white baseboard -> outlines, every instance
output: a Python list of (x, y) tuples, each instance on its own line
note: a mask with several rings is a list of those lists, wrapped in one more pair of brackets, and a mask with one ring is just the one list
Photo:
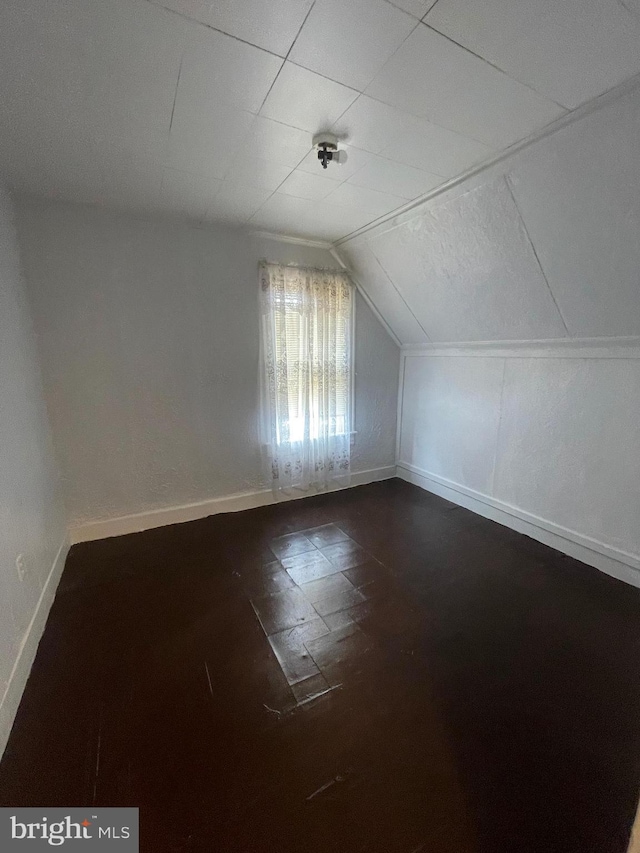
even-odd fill
[(640, 556), (623, 551), (515, 507), (404, 462), (398, 462), (397, 476), (424, 489), (485, 517), (511, 528), (631, 585), (640, 587)]
[(70, 544), (66, 536), (58, 551), (42, 590), (31, 620), (24, 634), (3, 696), (0, 702), (0, 759), (4, 751), (36, 654), (56, 592), (62, 573)]
[[(81, 524), (70, 528), (70, 539), (72, 544), (123, 535), (168, 525), (201, 519), (215, 514), (240, 511), (278, 503), (284, 501), (309, 497), (318, 492), (302, 492), (275, 500), (271, 489), (239, 493), (190, 504), (163, 508), (119, 517)], [(388, 466), (380, 468), (352, 473), (350, 487), (367, 484), (373, 482), (388, 479), (396, 476), (396, 466)], [(346, 487), (335, 487), (332, 491)]]

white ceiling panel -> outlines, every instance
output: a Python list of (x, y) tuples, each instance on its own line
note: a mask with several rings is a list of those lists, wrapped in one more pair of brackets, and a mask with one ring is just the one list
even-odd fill
[(206, 174), (219, 178), (224, 178), (237, 155), (238, 150), (249, 132), (254, 119), (252, 114), (221, 103), (214, 112), (200, 112), (193, 102), (176, 102), (169, 141), (168, 166), (190, 172)]
[(105, 189), (100, 202), (103, 206), (145, 214), (152, 214), (158, 212), (167, 212), (178, 215), (184, 215), (185, 208), (178, 209), (171, 203), (163, 202), (161, 193), (163, 173), (163, 168), (161, 163), (133, 156), (125, 152), (121, 152), (122, 161), (118, 164), (115, 157), (109, 162), (102, 163), (105, 174)]
[(40, 164), (45, 168), (50, 168), (58, 161), (68, 162), (71, 167), (76, 162), (95, 160), (98, 166), (98, 160), (91, 135), (79, 120), (73, 107), (69, 108), (53, 99), (34, 95), (31, 101), (33, 110), (25, 111), (18, 102), (4, 102), (0, 127), (0, 161), (7, 169), (13, 163), (36, 167)]
[(106, 188), (103, 172), (92, 157), (81, 159), (76, 156), (72, 166), (60, 161), (39, 161), (35, 164), (25, 160), (13, 159), (10, 165), (2, 167), (3, 178), (9, 186), (24, 192), (53, 199), (92, 204), (104, 204), (106, 196)]
[(110, 122), (106, 122), (106, 114), (101, 116), (99, 121), (93, 122), (84, 121), (85, 129), (90, 123), (91, 129), (91, 140), (100, 161), (104, 158), (111, 158), (118, 155), (123, 149), (133, 152), (136, 156), (149, 158), (151, 160), (164, 162), (168, 156), (169, 148), (169, 133), (166, 127), (161, 134), (147, 124), (130, 121), (127, 114), (112, 113)]
[(175, 95), (175, 85), (189, 25), (184, 22), (177, 23), (166, 13), (159, 16), (153, 7), (140, 0), (118, 0), (100, 4), (93, 0), (89, 0), (90, 15), (83, 9), (83, 17), (87, 18), (87, 33), (83, 41), (86, 66), (92, 80), (91, 95), (85, 105), (87, 126), (102, 138), (111, 135), (113, 125), (117, 125), (117, 131), (131, 143), (139, 133), (151, 133), (160, 138), (167, 137)]
[(151, 0), (161, 6), (174, 10), (188, 17), (218, 29), (284, 57), (291, 46), (314, 0), (270, 0), (266, 3), (256, 0), (184, 0)]
[(473, 164), (489, 156), (492, 151), (490, 147), (478, 141), (409, 114), (362, 94), (334, 125), (333, 130), (340, 138), (347, 139), (359, 148), (375, 153), (382, 153), (384, 157), (445, 177), (458, 174)]
[(321, 239), (333, 240), (357, 230), (370, 220), (370, 215), (358, 210), (338, 207), (325, 201), (315, 201), (297, 198), (275, 192), (250, 220), (250, 224), (260, 228), (265, 227), (278, 232), (289, 233), (295, 236), (314, 237)]
[(443, 182), (443, 178), (408, 166), (378, 157), (376, 157), (351, 177), (350, 182), (357, 185), (374, 189), (411, 200), (429, 191)]
[(309, 232), (304, 227), (304, 220), (315, 202), (274, 192), (250, 219), (250, 224), (260, 228), (265, 228), (280, 233), (289, 233), (294, 236), (308, 236)]
[(86, 32), (80, 17), (80, 25), (73, 26), (77, 11), (72, 3), (46, 4), (38, 8), (21, 0), (6, 0), (2, 5), (0, 35), (0, 83), (3, 105), (26, 103), (30, 97), (59, 99), (67, 105), (67, 109), (82, 109), (92, 92), (92, 78), (85, 58), (84, 43)]
[(300, 170), (294, 170), (278, 189), (282, 193), (300, 198), (311, 199), (324, 199), (338, 187), (340, 186), (340, 182), (332, 179), (321, 174), (313, 174), (309, 172)]
[(63, 106), (50, 99), (44, 99), (34, 96), (31, 101), (33, 111), (24, 112), (18, 103), (5, 103), (3, 111), (3, 119), (0, 123), (0, 172), (11, 187), (30, 193), (79, 202), (100, 203), (105, 191), (104, 172), (96, 148), (86, 130), (77, 120), (73, 109), (69, 113)]
[(257, 116), (242, 146), (241, 153), (243, 157), (257, 157), (263, 159), (267, 158), (276, 163), (295, 168), (300, 162), (311, 149), (311, 136), (308, 132), (272, 120), (262, 116)]
[(563, 109), (480, 59), (428, 27), (420, 25), (409, 37), (366, 89), (366, 94), (491, 146), (505, 147), (544, 126), (563, 113)]
[(394, 5), (419, 19), (422, 19), (426, 13), (430, 10), (437, 1), (438, 0), (388, 0)]
[(255, 112), (259, 110), (283, 63), (282, 59), (257, 48), (220, 33), (195, 25), (190, 25), (190, 34), (182, 61), (176, 97), (176, 106), (185, 103), (202, 111), (208, 111), (214, 114), (219, 103), (226, 102), (240, 109)]
[[(553, 99), (572, 104), (640, 70), (640, 0), (512, 0), (437, 0), (323, 0), (184, 0), (3, 0), (0, 25), (0, 171), (16, 190), (146, 212), (239, 222), (259, 217), (262, 228), (327, 239), (344, 236), (434, 188), (544, 126), (564, 111)], [(311, 146), (312, 134), (333, 127), (350, 159), (323, 171)]]
[(357, 99), (335, 123), (332, 130), (341, 139), (360, 149), (377, 154), (386, 147), (403, 138), (418, 121), (416, 117), (365, 95), (360, 95)]
[(521, 159), (511, 175), (515, 196), (557, 301), (571, 333), (579, 338), (618, 335), (640, 335), (640, 89), (550, 137), (544, 146), (537, 146)]
[(270, 197), (271, 191), (263, 188), (234, 184), (233, 186), (224, 181), (222, 186), (211, 202), (206, 212), (205, 219), (210, 220), (220, 220), (244, 222), (256, 213), (264, 202)]
[(289, 55), (290, 60), (322, 75), (362, 91), (389, 58), (402, 43), (416, 25), (415, 19), (383, 0), (316, 0), (314, 5)]
[(287, 177), (292, 171), (290, 167), (278, 164), (270, 160), (265, 160), (257, 158), (240, 158), (232, 163), (225, 176), (225, 180), (229, 183), (238, 183), (267, 189), (274, 191)]
[(400, 207), (407, 202), (404, 198), (377, 191), (363, 186), (358, 186), (349, 182), (344, 182), (335, 189), (327, 198), (327, 202), (340, 206), (355, 208), (379, 217)]
[(212, 202), (222, 185), (222, 181), (214, 178), (204, 178), (203, 176), (168, 168), (163, 171), (160, 197), (162, 205), (169, 209), (174, 210), (199, 219), (204, 217)]
[[(145, 91), (151, 104), (159, 91), (164, 96), (164, 86), (169, 82), (173, 91), (184, 43), (185, 22), (167, 20), (166, 13), (159, 13), (143, 0), (111, 0), (103, 4), (95, 0), (59, 0), (55, 3), (41, 3), (36, 0), (4, 0), (1, 11), (0, 88), (9, 101), (30, 95), (59, 98), (69, 107), (88, 107), (92, 97), (113, 99), (121, 110), (134, 103), (142, 109)], [(113, 75), (113, 87), (105, 87), (105, 75)], [(129, 89), (123, 89), (122, 81), (128, 77)]]
[(486, 159), (493, 153), (492, 148), (478, 141), (433, 124), (424, 119), (416, 119), (401, 137), (384, 148), (381, 153), (383, 157), (438, 175), (450, 177), (460, 174), (474, 164)]
[(493, 63), (514, 78), (567, 107), (573, 107), (603, 92), (640, 71), (640, 21), (618, 0), (479, 0), (439, 0), (427, 17), (426, 23)]
[(168, 20), (143, 0), (112, 0), (108, 3), (99, 3), (95, 0), (63, 0), (50, 4), (37, 3), (33, 0), (9, 0), (2, 4), (0, 34), (0, 100), (5, 110), (15, 103), (24, 117), (30, 115), (41, 124), (43, 134), (55, 132), (54, 110), (39, 111), (41, 100), (52, 101), (56, 108), (81, 133), (91, 137), (101, 144), (112, 139), (131, 145), (140, 138), (146, 138), (150, 152), (157, 154), (168, 133), (177, 77), (185, 39), (185, 22)]
[(424, 213), (370, 240), (372, 250), (389, 276), (433, 341), (503, 340), (510, 339), (524, 340), (565, 337), (567, 333), (523, 226), (505, 180), (501, 178), (439, 205), (435, 203)]
[(350, 105), (358, 95), (356, 91), (289, 62), (285, 63), (260, 112), (267, 117), (313, 133), (329, 128)]
[(313, 203), (305, 218), (304, 224), (307, 229), (306, 233), (310, 236), (314, 233), (318, 238), (331, 241), (351, 233), (362, 227), (370, 221), (371, 215), (365, 212), (352, 208), (340, 207), (331, 204), (326, 201)]

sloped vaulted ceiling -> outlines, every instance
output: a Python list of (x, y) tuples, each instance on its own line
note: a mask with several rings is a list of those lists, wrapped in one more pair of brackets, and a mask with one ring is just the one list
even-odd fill
[(361, 235), (339, 243), (337, 250), (402, 344), (607, 337), (640, 335), (640, 86), (629, 85), (627, 91), (494, 166), (412, 210)]

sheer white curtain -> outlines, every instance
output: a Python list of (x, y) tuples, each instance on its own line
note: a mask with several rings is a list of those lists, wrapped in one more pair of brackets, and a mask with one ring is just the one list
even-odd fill
[(261, 433), (265, 476), (275, 490), (316, 487), (327, 487), (332, 479), (347, 486), (350, 477), (351, 401), (352, 364), (351, 350), (353, 287), (345, 272), (293, 267), (262, 263), (259, 271), (261, 311)]

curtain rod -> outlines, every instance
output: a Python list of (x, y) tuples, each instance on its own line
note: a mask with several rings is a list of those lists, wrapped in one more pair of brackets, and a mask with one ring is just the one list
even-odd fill
[(259, 266), (268, 266), (281, 267), (291, 269), (295, 269), (312, 272), (328, 272), (336, 274), (342, 274), (349, 278), (351, 278), (347, 270), (343, 268), (325, 267), (317, 267), (301, 265), (294, 263), (285, 264), (276, 262), (269, 261), (266, 259), (260, 259)]

